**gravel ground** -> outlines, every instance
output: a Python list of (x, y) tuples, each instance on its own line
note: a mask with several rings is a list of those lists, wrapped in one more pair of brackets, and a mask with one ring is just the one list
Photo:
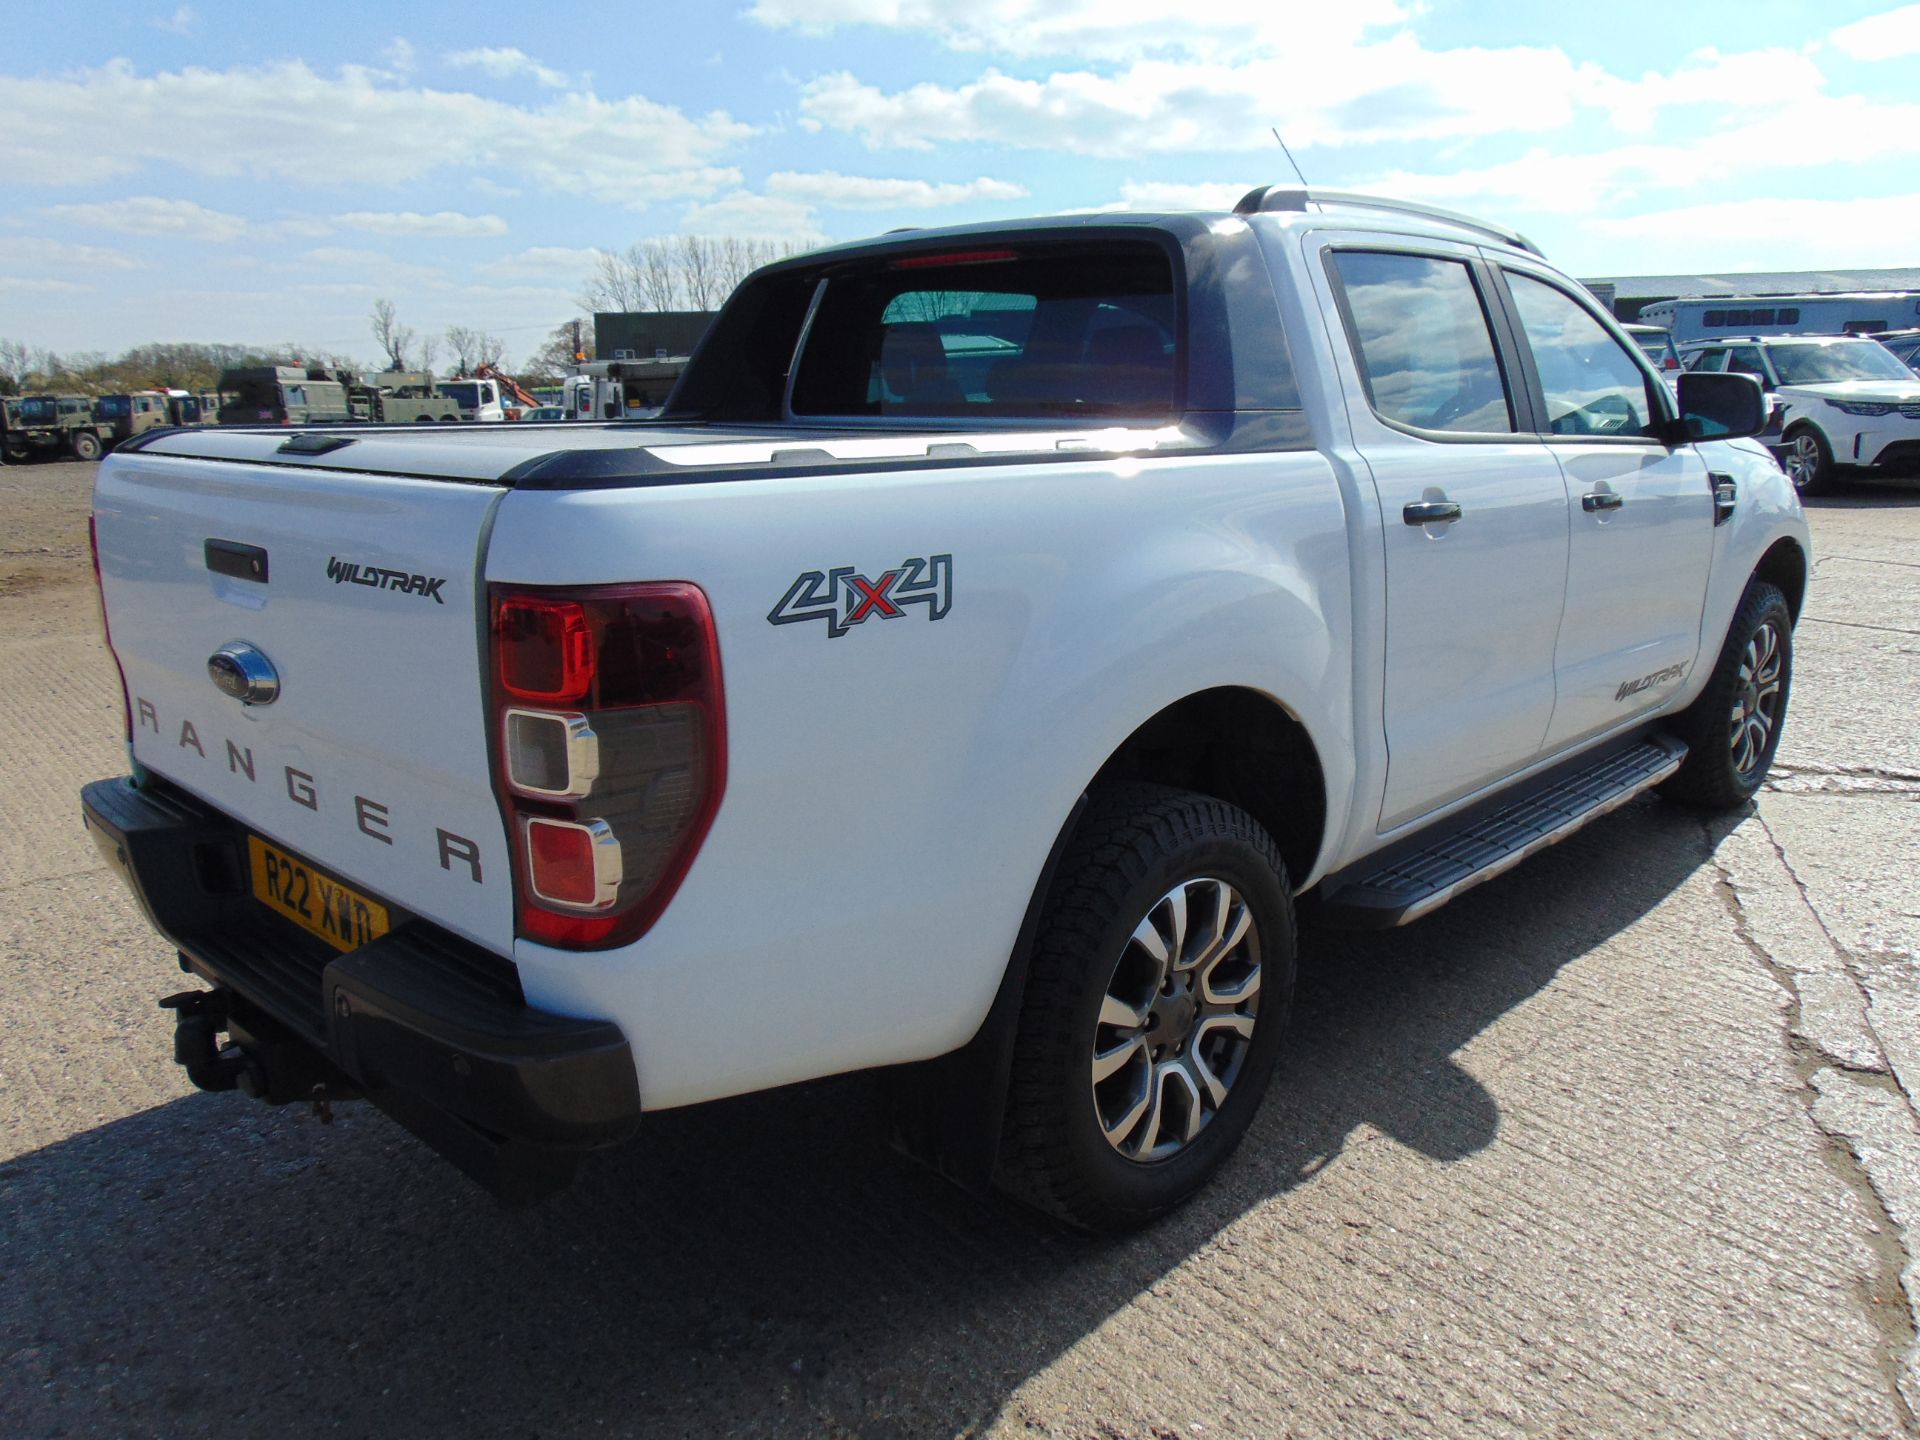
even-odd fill
[(634, 1146), (591, 1163), (574, 1189), (533, 1212), (506, 1213), (378, 1114), (344, 1106), (335, 1122), (192, 1091), (170, 1061), (170, 1025), (152, 1003), (181, 977), (80, 833), (75, 791), (121, 768), (118, 701), (87, 578), (85, 504), (93, 467), (69, 463), (0, 470), (0, 1130), (0, 1434), (37, 1435), (1038, 1435), (1092, 1439), (1288, 1435), (1898, 1435), (1920, 1407), (1906, 1244), (1920, 1222), (1920, 733), (1912, 724), (1920, 627), (1920, 489), (1859, 491), (1816, 507), (1816, 579), (1801, 626), (1793, 711), (1775, 780), (1751, 813), (1707, 822), (1654, 800), (1633, 805), (1408, 930), (1385, 936), (1306, 935), (1297, 1016), (1270, 1102), (1225, 1176), (1184, 1213), (1123, 1242), (1085, 1243), (953, 1190), (883, 1146), (875, 1082), (857, 1077), (653, 1118)]

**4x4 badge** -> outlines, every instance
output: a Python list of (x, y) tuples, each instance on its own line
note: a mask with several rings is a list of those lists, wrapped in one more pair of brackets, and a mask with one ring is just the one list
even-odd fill
[(830, 638), (837, 638), (871, 618), (891, 619), (904, 617), (909, 605), (926, 605), (929, 621), (937, 621), (949, 613), (952, 597), (952, 555), (944, 554), (909, 559), (871, 580), (848, 566), (799, 574), (767, 617), (771, 624), (780, 625), (825, 620)]

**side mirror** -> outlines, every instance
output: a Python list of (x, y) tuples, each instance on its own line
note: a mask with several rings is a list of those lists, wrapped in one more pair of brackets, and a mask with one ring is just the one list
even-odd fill
[(1685, 440), (1732, 439), (1759, 435), (1766, 426), (1769, 408), (1759, 381), (1750, 375), (1687, 370), (1678, 377), (1677, 394)]

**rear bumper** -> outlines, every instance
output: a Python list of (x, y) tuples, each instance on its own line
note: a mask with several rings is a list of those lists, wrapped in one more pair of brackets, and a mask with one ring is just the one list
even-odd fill
[(228, 993), (234, 1014), (252, 1026), (260, 1020), (289, 1033), (374, 1101), (471, 1172), (475, 1156), (507, 1147), (576, 1152), (629, 1139), (639, 1123), (640, 1101), (631, 1047), (614, 1023), (555, 1015), (526, 1006), (512, 964), (425, 921), (398, 916), (390, 934), (343, 955), (254, 901), (247, 891), (243, 828), (176, 789), (117, 779), (88, 784), (82, 794), (83, 818), (101, 853), (120, 872), (152, 923), (180, 951), (181, 965)]

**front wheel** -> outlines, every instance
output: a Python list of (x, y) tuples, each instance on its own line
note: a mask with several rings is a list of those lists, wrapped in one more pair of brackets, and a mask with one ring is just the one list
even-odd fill
[(1807, 425), (1787, 436), (1783, 467), (1796, 491), (1803, 497), (1823, 493), (1832, 485), (1834, 466), (1830, 447), (1819, 431)]
[(102, 453), (101, 441), (96, 434), (88, 431), (77, 431), (73, 437), (71, 446), (74, 457), (85, 462), (91, 462), (99, 459)]
[(1241, 1139), (1266, 1089), (1291, 1001), (1295, 967), (1294, 917), (1282, 862), (1270, 835), (1244, 811), (1213, 798), (1156, 786), (1128, 785), (1094, 796), (1062, 862), (1038, 931), (1018, 1028), (998, 1179), (1009, 1192), (1071, 1226), (1092, 1231), (1118, 1231), (1141, 1225), (1186, 1200), (1218, 1170)]
[(1708, 809), (1734, 809), (1746, 803), (1761, 788), (1779, 743), (1790, 690), (1792, 666), (1792, 615), (1782, 592), (1769, 582), (1751, 581), (1732, 622), (1714, 671), (1700, 697), (1676, 720), (1675, 730), (1690, 749), (1679, 770), (1662, 787), (1666, 796)]

